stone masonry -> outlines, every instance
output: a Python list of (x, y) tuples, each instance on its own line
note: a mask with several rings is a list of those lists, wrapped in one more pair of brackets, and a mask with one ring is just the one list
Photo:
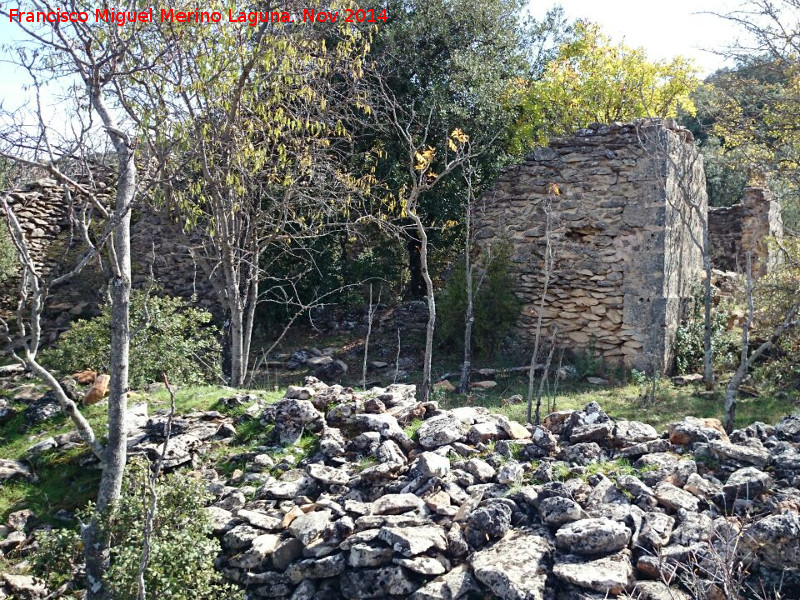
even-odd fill
[(745, 273), (748, 251), (752, 257), (752, 272), (755, 277), (763, 276), (778, 260), (778, 254), (768, 246), (768, 238), (782, 238), (783, 230), (780, 204), (769, 189), (762, 187), (746, 187), (742, 202), (728, 207), (709, 207), (709, 231), (712, 262), (717, 269)]
[(497, 240), (507, 240), (513, 245), (512, 268), (515, 292), (524, 305), (516, 331), (523, 342), (532, 348), (544, 285), (544, 260), (548, 220), (555, 260), (542, 312), (542, 336), (549, 336), (555, 326), (562, 345), (572, 350), (595, 350), (603, 359), (641, 369), (669, 369), (673, 343), (685, 299), (691, 296), (693, 286), (701, 280), (702, 258), (699, 242), (707, 205), (702, 158), (694, 147), (692, 133), (669, 120), (654, 119), (628, 124), (593, 125), (570, 138), (554, 139), (548, 147), (538, 149), (521, 164), (506, 169), (492, 190), (485, 196), (476, 216), (476, 237), (480, 251), (486, 253)]
[[(135, 288), (147, 285), (151, 275), (168, 294), (182, 296), (188, 299), (195, 295), (200, 305), (214, 312), (219, 306), (210, 284), (192, 259), (184, 243), (185, 236), (163, 215), (147, 209), (134, 211), (131, 232), (133, 283)], [(7, 197), (23, 228), (33, 260), (47, 278), (68, 255), (67, 265), (74, 265), (85, 247), (78, 230), (71, 226), (70, 213), (80, 210), (81, 200), (74, 190), (70, 203), (62, 186), (52, 179), (39, 179), (8, 193)], [(46, 329), (51, 336), (66, 328), (71, 318), (92, 316), (105, 298), (105, 281), (96, 262), (87, 266), (78, 277), (66, 284), (53, 289), (47, 304)], [(0, 285), (0, 311), (8, 312), (15, 306), (18, 282), (13, 278)], [(110, 202), (113, 189), (101, 180), (77, 177), (79, 184), (95, 186), (99, 200)]]

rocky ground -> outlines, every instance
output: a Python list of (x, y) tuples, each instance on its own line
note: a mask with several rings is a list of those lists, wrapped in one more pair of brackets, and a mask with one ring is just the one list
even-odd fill
[[(526, 426), (481, 408), (440, 409), (435, 402), (417, 403), (414, 386), (398, 384), (361, 393), (309, 377), (303, 387), (289, 387), (283, 400), (269, 405), (247, 396), (229, 397), (225, 402), (249, 406), (238, 421), (215, 412), (189, 413), (176, 420), (165, 463), (169, 468), (191, 465), (206, 442), (230, 438), (244, 422), (261, 423), (270, 442), (233, 458), (246, 466), (227, 477), (212, 469), (201, 470), (216, 501), (208, 509), (224, 550), (216, 562), (226, 578), (244, 587), (249, 598), (358, 599), (396, 597), (432, 600), (474, 598), (586, 600), (625, 596), (647, 600), (695, 598), (800, 598), (800, 416), (787, 417), (773, 427), (757, 423), (726, 436), (717, 420), (687, 417), (661, 433), (643, 422), (612, 420), (598, 405), (550, 414), (539, 427)], [(155, 458), (163, 442), (165, 415), (148, 418), (144, 405), (135, 406), (130, 451)], [(41, 598), (46, 591), (26, 576), (1, 575), (0, 597)], [(0, 531), (0, 548), (7, 551), (27, 542), (30, 515), (21, 510)], [(0, 478), (31, 476), (24, 463), (1, 461)], [(313, 436), (312, 453), (275, 452), (276, 448), (306, 442)], [(75, 440), (51, 440), (57, 447)]]

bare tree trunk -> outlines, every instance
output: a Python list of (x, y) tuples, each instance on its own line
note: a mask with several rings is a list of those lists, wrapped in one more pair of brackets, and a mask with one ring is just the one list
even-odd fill
[(704, 297), (704, 383), (707, 390), (714, 389), (715, 383), (713, 364), (712, 331), (712, 286), (711, 281), (712, 267), (710, 257), (710, 251), (708, 225), (708, 221), (707, 216), (704, 220), (701, 214), (702, 232), (702, 250), (705, 274)]
[(543, 286), (537, 318), (537, 323), (535, 333), (534, 349), (531, 358), (529, 374), (526, 421), (532, 424), (532, 414), (535, 376), (536, 362), (538, 358), (540, 342), (541, 342), (541, 333), (543, 314), (553, 265), (552, 228), (550, 204), (550, 198), (547, 198), (545, 209), (546, 218), (545, 229), (545, 249), (543, 266), (544, 270), (543, 275)]
[(395, 370), (394, 374), (393, 383), (397, 383), (398, 376), (399, 372), (399, 365), (401, 349), (401, 338), (400, 329), (398, 326), (397, 331), (397, 347), (395, 361)]
[(157, 482), (161, 472), (171, 436), (172, 426), (176, 408), (175, 401), (175, 391), (169, 383), (166, 373), (162, 373), (163, 382), (170, 397), (170, 411), (166, 422), (164, 442), (153, 469), (147, 476), (147, 492), (149, 496), (149, 505), (146, 512), (140, 563), (137, 575), (137, 600), (146, 600), (146, 590), (145, 575), (149, 562), (151, 550), (151, 538), (158, 506)]
[(426, 337), (424, 357), (421, 397), (422, 402), (428, 401), (432, 388), (431, 374), (432, 366), (433, 339), (435, 326), (436, 312), (433, 283), (428, 268), (428, 239), (426, 230), (419, 216), (413, 211), (409, 211), (409, 215), (414, 222), (419, 236), (420, 248), (420, 263), (421, 273), (426, 287), (428, 311), (428, 318), (426, 328)]
[(260, 259), (260, 253), (256, 252), (254, 258), (256, 267), (251, 270), (247, 298), (247, 303), (243, 326), (242, 356), (241, 360), (242, 366), (242, 380), (240, 385), (244, 385), (245, 377), (248, 371), (252, 337), (255, 321), (255, 313), (258, 302), (258, 295), (260, 278), (259, 273), (258, 262)]
[(127, 403), (130, 335), (129, 324), (131, 279), (130, 233), (131, 207), (135, 198), (137, 179), (133, 142), (125, 134), (121, 134), (111, 114), (105, 106), (99, 88), (93, 88), (91, 94), (92, 102), (109, 132), (119, 161), (119, 178), (117, 184), (114, 218), (118, 221), (109, 250), (109, 263), (113, 275), (110, 280), (111, 296), (110, 377), (108, 411), (108, 438), (102, 462), (103, 467), (94, 516), (82, 533), (86, 560), (87, 600), (104, 600), (111, 597), (102, 580), (109, 566), (109, 542), (101, 531), (100, 520), (119, 498), (127, 455)]
[(464, 356), (459, 384), (457, 391), (462, 394), (469, 392), (472, 350), (471, 345), (472, 333), (474, 318), (473, 269), (471, 258), (471, 238), (472, 234), (471, 223), (472, 197), (472, 173), (469, 169), (465, 176), (467, 187), (466, 225), (465, 242), (465, 282), (467, 305), (465, 320), (464, 347)]
[(746, 297), (748, 308), (747, 317), (742, 328), (740, 362), (737, 370), (726, 388), (724, 404), (724, 423), (725, 429), (729, 433), (733, 430), (735, 419), (736, 402), (738, 390), (748, 371), (749, 333), (754, 317), (754, 307), (752, 273), (752, 262), (751, 255), (748, 251), (747, 255), (746, 278)]
[(725, 430), (729, 433), (733, 430), (735, 421), (736, 403), (739, 388), (749, 370), (760, 356), (773, 347), (785, 331), (797, 325), (797, 316), (800, 311), (800, 298), (788, 309), (783, 319), (774, 329), (769, 339), (765, 340), (748, 358), (749, 342), (749, 332), (754, 316), (753, 289), (750, 254), (748, 252), (747, 263), (747, 288), (748, 316), (742, 330), (742, 347), (739, 367), (728, 385), (726, 389), (724, 407), (724, 422)]
[(231, 306), (230, 319), (231, 359), (231, 380), (230, 385), (233, 387), (239, 387), (243, 384), (245, 372), (243, 355), (244, 347), (244, 321), (242, 306)]
[(474, 319), (473, 276), (473, 267), (470, 263), (469, 254), (467, 250), (466, 286), (467, 304), (465, 323), (464, 346), (464, 356), (458, 389), (458, 393), (467, 393), (469, 390), (472, 352), (471, 345), (472, 331)]
[(373, 318), (375, 309), (380, 303), (381, 292), (379, 290), (378, 298), (375, 307), (373, 305), (373, 291), (372, 284), (370, 284), (370, 291), (368, 313), (368, 326), (365, 340), (364, 355), (362, 369), (362, 389), (366, 390), (367, 362), (368, 364), (368, 350), (372, 329)]
[(425, 285), (421, 262), (421, 252), (420, 241), (415, 239), (410, 239), (407, 243), (407, 250), (409, 262), (409, 274), (410, 276), (406, 294), (412, 300), (420, 299), (424, 294)]
[(548, 379), (550, 368), (556, 345), (556, 338), (558, 330), (558, 325), (554, 326), (552, 335), (550, 341), (550, 349), (546, 361), (543, 374), (541, 376), (536, 399), (535, 418), (534, 423), (539, 426), (540, 420), (541, 401), (545, 383)]

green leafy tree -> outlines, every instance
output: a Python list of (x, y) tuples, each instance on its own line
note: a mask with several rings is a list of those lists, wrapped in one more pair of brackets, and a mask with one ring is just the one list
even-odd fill
[(593, 122), (608, 123), (615, 121), (628, 121), (645, 116), (675, 117), (680, 109), (692, 114), (694, 110), (691, 93), (698, 85), (697, 70), (689, 59), (678, 57), (668, 61), (650, 60), (643, 48), (631, 48), (622, 43), (616, 44), (600, 30), (598, 25), (581, 20), (575, 26), (569, 39), (562, 43), (555, 57), (547, 63), (539, 78), (520, 82), (509, 102), (518, 104), (520, 115), (514, 126), (516, 144), (521, 148), (544, 143), (548, 137), (567, 133)]
[[(409, 128), (416, 137), (443, 140), (454, 130), (459, 129), (469, 135), (473, 147), (482, 151), (472, 162), (476, 197), (493, 181), (500, 168), (515, 159), (510, 144), (510, 125), (516, 115), (516, 106), (502, 99), (511, 97), (510, 90), (533, 72), (540, 70), (555, 42), (566, 28), (561, 11), (553, 11), (541, 22), (525, 20), (521, 14), (525, 3), (518, 0), (391, 0), (388, 5), (389, 22), (378, 28), (369, 58), (397, 104), (416, 115), (416, 122)], [(435, 277), (454, 260), (462, 246), (465, 197), (460, 173), (452, 173), (419, 199), (418, 214), (426, 228), (430, 243), (431, 270)], [(376, 175), (396, 198), (402, 196), (400, 189), (411, 187), (413, 178), (408, 172), (407, 143), (394, 129), (375, 123), (364, 131), (363, 140), (368, 147), (379, 146), (382, 158), (377, 166)], [(421, 243), (417, 235), (410, 232), (406, 239), (408, 274), (407, 297), (421, 298), (427, 293), (420, 261)], [(433, 170), (441, 173), (441, 165), (433, 164)], [(399, 206), (395, 206), (394, 217), (400, 213)]]

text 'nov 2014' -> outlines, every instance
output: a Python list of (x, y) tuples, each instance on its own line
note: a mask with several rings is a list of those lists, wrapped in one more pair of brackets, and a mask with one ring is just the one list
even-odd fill
[(58, 9), (46, 11), (21, 11), (17, 9), (9, 9), (10, 22), (27, 23), (76, 23), (99, 22), (111, 23), (121, 26), (139, 23), (169, 22), (207, 24), (216, 23), (237, 23), (255, 26), (261, 23), (335, 23), (339, 22), (354, 23), (385, 23), (388, 19), (387, 9), (346, 9), (333, 11), (305, 9), (299, 14), (282, 11), (235, 11), (230, 9), (225, 12), (196, 10), (192, 11), (180, 11), (169, 8), (151, 9), (140, 11), (126, 11), (111, 9), (96, 9), (94, 13), (86, 11), (74, 12)]

